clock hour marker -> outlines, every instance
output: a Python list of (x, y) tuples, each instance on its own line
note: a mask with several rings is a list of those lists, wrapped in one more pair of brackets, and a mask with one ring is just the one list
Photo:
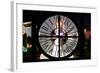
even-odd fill
[[(53, 44), (49, 45), (49, 47), (44, 51), (47, 52), (51, 52), (49, 50), (50, 50), (54, 48), (51, 48)], [(51, 54), (52, 54), (53, 53), (51, 53)]]
[(43, 29), (46, 31), (48, 31), (48, 28), (44, 26), (42, 26), (42, 30)]
[(53, 25), (51, 26), (55, 25), (53, 23), (49, 18), (49, 22)]
[(51, 26), (46, 22), (45, 22), (49, 27), (49, 28), (53, 30)]
[(71, 32), (75, 27), (73, 25), (69, 30), (68, 32), (67, 30), (67, 33)]
[(59, 52), (58, 54), (59, 49), (58, 46), (55, 46), (55, 49), (53, 50), (53, 54), (55, 57), (59, 57)]
[(47, 52), (50, 52), (48, 53), (52, 55), (53, 49), (51, 49)]
[(47, 34), (51, 34), (43, 31), (39, 31), (40, 33), (38, 34), (43, 34), (41, 33)]
[(60, 57), (63, 57), (64, 55), (63, 46), (61, 46), (60, 49)]
[(62, 18), (63, 22), (65, 19), (65, 17), (63, 15)]
[(41, 45), (44, 50), (48, 49), (46, 48), (48, 47), (53, 44), (52, 43), (49, 39), (48, 41), (41, 42)]
[(47, 43), (46, 45), (42, 45), (42, 46), (44, 49), (45, 51), (49, 45)]
[(68, 21), (64, 24), (67, 24), (68, 27), (69, 23), (73, 22), (69, 20), (71, 19), (67, 18), (66, 20)]
[(69, 25), (67, 24), (71, 21), (67, 18), (64, 19), (64, 23), (67, 27)]
[(72, 53), (72, 49), (71, 46), (67, 46), (66, 48), (66, 52), (69, 54), (71, 51)]
[(51, 38), (39, 37), (39, 41), (41, 42), (42, 41), (49, 40)]
[(48, 42), (44, 42), (42, 45), (42, 47), (43, 47), (48, 44)]
[(40, 43), (48, 41), (52, 40), (51, 39), (47, 39), (47, 40), (40, 41)]
[(76, 32), (71, 32), (73, 33), (68, 33), (68, 37), (69, 36), (75, 37), (73, 36), (78, 37), (78, 33)]
[(69, 34), (78, 33), (76, 32), (78, 31), (74, 31), (72, 32), (67, 33)]
[(74, 22), (70, 22), (67, 27), (66, 29), (68, 29), (73, 23)]

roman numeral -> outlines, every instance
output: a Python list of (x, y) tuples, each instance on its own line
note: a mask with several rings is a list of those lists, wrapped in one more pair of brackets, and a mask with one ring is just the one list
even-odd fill
[(56, 49), (58, 49), (56, 45), (56, 48), (54, 56), (58, 55), (58, 50)]
[(70, 44), (72, 47), (72, 48), (76, 45), (77, 41), (76, 37), (74, 40), (74, 37), (72, 42), (70, 42)]
[(55, 25), (53, 23), (49, 18), (49, 22), (53, 25), (51, 26)]
[(65, 17), (63, 15), (62, 18), (63, 22), (65, 19)]
[(46, 40), (40, 41), (40, 43), (50, 41), (52, 39), (48, 39)]
[(49, 52), (50, 54), (50, 50), (53, 48), (51, 48), (53, 44), (49, 45), (49, 46), (45, 51), (45, 52)]
[(77, 33), (77, 31), (72, 31), (74, 32), (69, 32), (69, 34)]
[(67, 53), (66, 49), (63, 49), (63, 54), (65, 57)]
[(65, 56), (66, 52), (64, 50), (63, 46), (61, 46), (60, 53), (60, 57)]
[(45, 22), (48, 27), (49, 25), (49, 28), (53, 30), (51, 26), (46, 22)]
[(44, 52), (46, 50), (49, 45), (47, 44), (43, 46)]
[(72, 47), (71, 46), (67, 46), (65, 49), (66, 53), (68, 54), (72, 52)]
[(72, 26), (68, 32), (67, 33), (71, 32), (75, 27), (76, 26)]
[(46, 50), (49, 45), (48, 42), (45, 42), (45, 43), (41, 45), (44, 50)]
[(51, 34), (43, 31), (39, 31), (39, 35), (41, 36), (42, 35), (49, 35)]
[(67, 24), (68, 25), (66, 29), (68, 29), (72, 23), (73, 26), (73, 22), (72, 21)]
[(64, 23), (65, 24), (66, 24), (67, 18), (65, 18)]
[(43, 29), (46, 31), (48, 31), (48, 28), (44, 26), (42, 26), (42, 30)]
[(50, 53), (52, 56), (53, 49), (51, 49), (47, 52)]
[(70, 19), (69, 18), (65, 18), (64, 25), (65, 23), (68, 27), (69, 22), (70, 24)]

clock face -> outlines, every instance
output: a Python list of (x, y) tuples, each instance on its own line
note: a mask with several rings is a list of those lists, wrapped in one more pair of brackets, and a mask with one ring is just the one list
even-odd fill
[(42, 24), (39, 30), (39, 34), (38, 32), (39, 38), (39, 42), (41, 47), (46, 54), (52, 57), (57, 58), (62, 58), (67, 56), (71, 54), (75, 49), (78, 42), (78, 31), (73, 21), (67, 17), (66, 16), (58, 15), (54, 15), (56, 16), (52, 16), (46, 19)]

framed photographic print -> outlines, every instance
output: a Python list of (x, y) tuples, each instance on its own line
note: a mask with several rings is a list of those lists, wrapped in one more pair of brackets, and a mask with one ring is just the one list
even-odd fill
[(37, 68), (43, 69), (49, 68), (68, 67), (81, 66), (85, 66), (96, 65), (96, 50), (94, 46), (92, 46), (93, 42), (93, 36), (92, 34), (94, 29), (94, 25), (96, 25), (96, 9), (92, 7), (78, 7), (70, 6), (44, 5), (28, 3), (23, 3), (13, 2), (12, 5), (12, 49), (12, 56), (11, 63), (12, 61), (11, 68), (13, 70), (20, 70), (25, 69), (23, 70), (34, 69), (39, 69)]

